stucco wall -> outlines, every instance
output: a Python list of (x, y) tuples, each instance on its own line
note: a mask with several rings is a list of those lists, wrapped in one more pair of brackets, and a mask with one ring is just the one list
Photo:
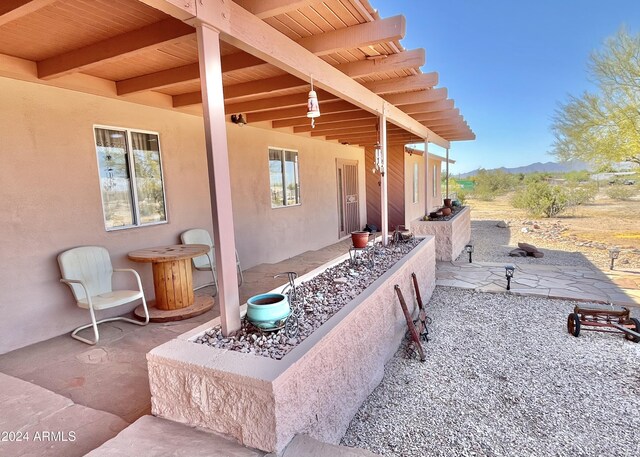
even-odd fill
[[(126, 254), (133, 249), (177, 243), (181, 232), (192, 227), (212, 228), (202, 119), (198, 117), (0, 77), (0, 224), (3, 241), (0, 245), (0, 314), (0, 353), (64, 333), (88, 321), (88, 313), (76, 307), (68, 287), (60, 284), (56, 256), (62, 251), (78, 245), (103, 245), (109, 250), (115, 267), (134, 267), (140, 272), (148, 299), (153, 297), (151, 266), (127, 261)], [(337, 241), (337, 206), (335, 170), (335, 156), (363, 160), (362, 150), (281, 133), (228, 124), (237, 246), (244, 269), (261, 262), (272, 262)], [(107, 232), (104, 227), (93, 133), (94, 123), (160, 132), (168, 219), (167, 224)], [(267, 146), (288, 147), (299, 150), (302, 200), (302, 207), (271, 210), (269, 203), (269, 184)], [(196, 285), (209, 281), (207, 273), (196, 273), (193, 278)], [(360, 166), (360, 188), (364, 194), (364, 168)], [(362, 197), (361, 216), (364, 221), (365, 203)], [(110, 312), (118, 314), (128, 310), (124, 307)], [(130, 285), (117, 281), (116, 286)]]

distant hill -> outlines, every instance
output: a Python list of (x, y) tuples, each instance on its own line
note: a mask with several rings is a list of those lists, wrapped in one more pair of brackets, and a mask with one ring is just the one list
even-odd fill
[[(587, 163), (579, 161), (572, 161), (563, 163), (549, 162), (544, 163), (538, 162), (525, 166), (510, 168), (501, 167), (496, 169), (486, 170), (489, 171), (494, 171), (499, 170), (508, 173), (516, 174), (521, 173), (526, 174), (540, 172), (557, 173), (561, 173), (573, 171), (589, 170), (591, 168)], [(475, 176), (481, 169), (477, 169), (470, 172), (457, 175), (454, 177), (463, 179)]]

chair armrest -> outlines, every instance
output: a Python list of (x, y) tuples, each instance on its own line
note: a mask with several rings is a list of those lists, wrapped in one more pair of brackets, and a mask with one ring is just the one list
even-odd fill
[(143, 291), (141, 280), (141, 279), (137, 271), (133, 269), (125, 268), (120, 268), (118, 269), (113, 269), (114, 272), (127, 272), (132, 274), (135, 276), (137, 283), (139, 291)]
[(85, 292), (85, 296), (87, 297), (87, 301), (90, 308), (91, 310), (93, 307), (91, 296), (85, 283), (81, 280), (69, 279), (61, 278), (59, 282), (64, 283), (70, 286), (73, 284), (77, 284), (81, 285)]

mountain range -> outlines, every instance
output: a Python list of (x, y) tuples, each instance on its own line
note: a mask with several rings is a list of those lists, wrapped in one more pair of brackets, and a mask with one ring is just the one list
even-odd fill
[[(590, 166), (586, 163), (581, 161), (570, 161), (561, 163), (553, 162), (538, 162), (523, 166), (511, 168), (502, 167), (494, 169), (486, 170), (487, 171), (501, 171), (513, 174), (522, 173), (524, 174), (540, 172), (551, 173), (563, 173), (573, 171), (589, 170)], [(465, 179), (476, 175), (482, 169), (478, 169), (465, 173), (455, 175), (456, 178)]]

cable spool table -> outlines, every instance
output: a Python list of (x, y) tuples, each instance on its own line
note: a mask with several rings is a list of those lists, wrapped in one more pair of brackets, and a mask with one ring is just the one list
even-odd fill
[[(155, 303), (150, 302), (150, 320), (154, 322), (165, 322), (185, 319), (199, 315), (211, 309), (215, 300), (210, 296), (194, 295), (193, 286), (192, 271), (190, 260), (194, 257), (205, 254), (210, 250), (210, 246), (199, 244), (190, 244), (188, 245), (177, 245), (163, 246), (138, 250), (129, 253), (128, 257), (131, 261), (152, 263), (155, 297)], [(135, 311), (136, 317), (144, 319), (144, 313), (140, 305)]]

